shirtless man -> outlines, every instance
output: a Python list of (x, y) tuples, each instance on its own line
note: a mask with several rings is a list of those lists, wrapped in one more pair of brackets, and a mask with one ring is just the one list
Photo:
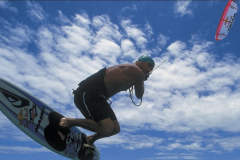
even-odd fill
[(99, 71), (81, 82), (80, 83), (78, 89), (74, 91), (74, 102), (78, 109), (79, 109), (86, 119), (62, 118), (59, 125), (69, 128), (73, 126), (78, 126), (96, 133), (92, 135), (87, 137), (87, 143), (88, 143), (85, 147), (93, 148), (93, 145), (95, 141), (101, 138), (108, 137), (116, 134), (120, 132), (120, 127), (116, 117), (112, 109), (106, 100), (121, 91), (125, 91), (134, 85), (135, 90), (135, 94), (138, 99), (142, 98), (144, 93), (144, 81), (148, 79), (148, 75), (153, 69), (155, 64), (152, 58), (148, 56), (144, 55), (139, 58), (135, 63), (129, 64), (122, 64), (110, 67), (111, 68), (104, 68)]

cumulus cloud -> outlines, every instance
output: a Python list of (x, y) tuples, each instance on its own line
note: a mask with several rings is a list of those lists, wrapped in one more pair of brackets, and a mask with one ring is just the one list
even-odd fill
[(170, 38), (169, 37), (164, 35), (160, 33), (157, 38), (158, 43), (161, 47), (165, 46), (167, 42)]
[(239, 144), (240, 137), (230, 137), (226, 138), (216, 139), (213, 141), (218, 144), (225, 150), (229, 152), (234, 150), (235, 149), (240, 149), (240, 142)]
[(15, 13), (15, 14), (19, 12), (18, 11), (16, 7), (12, 7), (10, 2), (6, 1), (0, 1), (0, 9), (3, 8), (1, 9), (8, 10)]
[(33, 148), (21, 146), (0, 146), (0, 152), (3, 153), (7, 153), (11, 154), (13, 153), (24, 154), (28, 153), (29, 155), (29, 153), (44, 152), (51, 152), (51, 151), (43, 147), (39, 148)]
[(123, 20), (121, 24), (122, 26), (125, 30), (127, 34), (127, 36), (135, 40), (138, 47), (141, 48), (145, 48), (146, 46), (147, 41), (145, 33), (138, 28), (137, 27), (136, 25), (132, 25), (130, 20)]
[(8, 44), (10, 46), (20, 46), (18, 47), (25, 45), (26, 48), (27, 43), (29, 43), (30, 42), (32, 38), (31, 36), (32, 32), (30, 28), (26, 25), (18, 23), (13, 25), (9, 24), (10, 23), (5, 22), (5, 26), (4, 24), (3, 27), (5, 30), (1, 30), (0, 33), (1, 33), (0, 38), (0, 42)]
[(191, 1), (177, 1), (175, 4), (174, 8), (174, 12), (178, 15), (182, 17), (185, 15), (193, 15), (193, 13), (191, 9), (190, 10), (189, 6), (191, 3)]
[(154, 157), (150, 158), (141, 158), (141, 160), (154, 160), (161, 159), (166, 160), (171, 159), (169, 160), (180, 159), (200, 159), (198, 157), (192, 156), (177, 155), (172, 155), (174, 156), (168, 156), (156, 157), (152, 158)]
[[(144, 135), (133, 135), (126, 133), (122, 133), (115, 136), (105, 139), (100, 140), (97, 142), (96, 143), (100, 146), (104, 147), (108, 147), (112, 145), (115, 145), (120, 146), (126, 149), (133, 150), (143, 148), (148, 148), (155, 147), (163, 142), (164, 140), (163, 138), (153, 137), (148, 136)], [(138, 140), (141, 139), (141, 141)]]
[(134, 4), (133, 5), (122, 8), (121, 11), (123, 11), (123, 12), (128, 10), (133, 11), (137, 11), (138, 9), (138, 5)]
[(26, 11), (28, 15), (32, 21), (37, 22), (44, 20), (47, 15), (44, 11), (43, 12), (42, 6), (35, 2), (28, 1), (27, 3), (27, 7), (28, 7), (27, 11)]
[(121, 42), (121, 44), (122, 54), (126, 57), (132, 57), (130, 58), (135, 59), (137, 57), (138, 53), (136, 50), (136, 49), (133, 42), (131, 40), (127, 39), (123, 39)]
[(123, 35), (120, 33), (119, 28), (117, 25), (112, 23), (110, 19), (107, 15), (103, 15), (101, 16), (97, 16), (93, 18), (92, 23), (92, 24), (96, 30), (96, 34), (94, 38), (94, 42), (95, 40), (96, 42), (102, 39), (106, 39), (108, 40), (115, 41), (117, 44), (120, 41)]
[(64, 25), (64, 24), (68, 24), (72, 22), (59, 10), (58, 11), (59, 15), (60, 16), (55, 19), (59, 20), (60, 23)]

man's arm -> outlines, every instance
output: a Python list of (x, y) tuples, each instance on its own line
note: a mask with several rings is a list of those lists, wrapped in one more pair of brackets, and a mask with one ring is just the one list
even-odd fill
[(141, 98), (143, 97), (144, 91), (144, 82), (145, 78), (144, 74), (141, 70), (137, 72), (136, 71), (135, 79), (136, 83), (134, 85), (135, 93), (136, 97), (140, 99)]
[(140, 99), (141, 98), (143, 97), (144, 91), (144, 84), (142, 83), (143, 84), (137, 83), (134, 85), (135, 93), (136, 97)]
[(144, 85), (145, 75), (144, 73), (138, 66), (134, 65), (130, 65), (130, 66), (126, 68), (124, 72), (126, 73), (124, 74), (131, 78), (134, 84), (132, 85), (134, 85), (135, 93), (136, 97), (140, 99), (140, 97), (141, 99), (144, 93)]

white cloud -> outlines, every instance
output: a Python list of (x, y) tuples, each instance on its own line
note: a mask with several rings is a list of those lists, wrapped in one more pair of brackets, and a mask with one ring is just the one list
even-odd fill
[(174, 12), (178, 15), (180, 15), (182, 17), (185, 15), (193, 15), (192, 10), (188, 8), (191, 8), (189, 7), (192, 2), (190, 1), (177, 1), (175, 4), (174, 8)]
[(112, 137), (102, 139), (96, 142), (97, 145), (101, 147), (108, 147), (112, 145), (115, 145), (120, 146), (126, 149), (133, 150), (143, 148), (148, 148), (155, 147), (160, 144), (164, 141), (164, 139), (156, 137), (152, 137), (144, 135), (133, 135), (125, 133), (121, 133)]
[[(176, 56), (174, 57), (181, 55), (179, 56), (183, 55), (181, 56), (185, 55), (183, 56), (188, 56), (188, 52), (187, 54), (184, 50), (186, 48), (186, 44), (180, 41), (177, 41), (173, 43), (168, 46), (167, 49), (169, 51), (169, 55)], [(184, 52), (186, 53), (182, 53), (183, 50)]]
[(110, 20), (110, 19), (107, 15), (103, 15), (101, 16), (97, 16), (93, 18), (92, 23), (92, 24), (97, 31), (96, 32), (96, 36), (94, 37), (94, 41), (98, 41), (102, 39), (107, 39), (113, 41), (119, 42), (121, 40), (122, 36), (122, 35), (119, 31), (119, 27), (115, 24), (113, 24)]
[(118, 57), (121, 53), (120, 48), (117, 44), (113, 42), (108, 40), (103, 39), (101, 40), (94, 45), (92, 50), (91, 51), (93, 54), (94, 55), (101, 58), (102, 59), (108, 61), (110, 65), (117, 65), (117, 61), (116, 57)]
[(173, 152), (169, 153), (165, 152), (162, 152), (154, 154), (158, 156), (154, 157), (148, 158), (141, 158), (141, 160), (152, 160), (163, 159), (167, 160), (168, 159), (201, 159), (200, 156), (197, 155), (197, 153), (173, 153), (175, 152), (171, 153)]
[(72, 22), (61, 12), (63, 11), (58, 10), (59, 16), (59, 17), (55, 19), (59, 20), (59, 22), (63, 24), (68, 24)]
[(133, 38), (136, 42), (137, 46), (140, 48), (145, 48), (146, 46), (147, 41), (145, 33), (138, 28), (136, 27), (138, 26), (132, 25), (130, 20), (123, 20), (121, 24), (123, 28), (124, 28), (126, 32), (128, 37)]
[(200, 159), (198, 157), (192, 156), (164, 156), (162, 157), (147, 158), (142, 158), (139, 160), (153, 160), (162, 159), (166, 160), (171, 159)]
[(13, 154), (11, 153), (26, 154), (26, 153), (30, 154), (42, 152), (51, 152), (51, 151), (43, 147), (39, 148), (35, 148), (20, 146), (0, 146), (0, 152), (2, 153), (6, 153)]
[(165, 46), (167, 42), (170, 38), (169, 37), (164, 35), (160, 33), (157, 38), (158, 43), (161, 47)]
[(90, 26), (91, 22), (87, 14), (85, 13), (81, 14), (75, 14), (75, 16), (73, 20), (74, 21), (74, 25), (75, 23), (78, 27), (83, 28), (89, 29), (89, 24)]
[(3, 8), (7, 8), (7, 6), (8, 2), (2, 1), (0, 1), (0, 7)]
[(138, 6), (135, 4), (133, 4), (133, 5), (122, 8), (122, 9), (120, 10), (124, 12), (128, 10), (133, 11), (137, 11), (138, 10)]
[(121, 44), (122, 54), (126, 57), (132, 57), (130, 58), (135, 59), (137, 57), (138, 53), (136, 51), (136, 47), (135, 49), (134, 44), (131, 40), (127, 39), (123, 39), (121, 42)]
[(157, 153), (154, 155), (158, 155), (165, 156), (167, 155), (170, 156), (168, 155), (173, 156), (194, 156), (194, 154), (186, 153), (167, 153), (159, 152), (161, 153)]
[(166, 148), (166, 150), (180, 149), (189, 150), (203, 150), (203, 148), (199, 145), (201, 144), (196, 143), (188, 144), (184, 145), (179, 143), (171, 143), (173, 144), (169, 144)]
[(16, 7), (11, 7), (11, 3), (7, 1), (0, 1), (0, 8), (7, 10), (8, 10), (15, 13), (15, 14), (19, 12), (18, 11)]
[(153, 30), (149, 23), (146, 23), (145, 25), (144, 32), (149, 40), (150, 42), (152, 40), (151, 37), (153, 34)]
[[(203, 134), (196, 135), (195, 133), (191, 133), (190, 135), (180, 136), (182, 138), (174, 138), (166, 140), (162, 143), (157, 146), (158, 149), (162, 151), (163, 152), (157, 153), (154, 155), (165, 156), (201, 156), (201, 152), (208, 151), (213, 153), (220, 154), (226, 152), (230, 152), (234, 150), (239, 150), (240, 148), (239, 137), (231, 136), (225, 138), (221, 136), (217, 135), (213, 135), (209, 134), (211, 132), (206, 132)], [(180, 151), (185, 152), (187, 153), (175, 154), (174, 155), (174, 151)]]
[(220, 145), (224, 150), (229, 151), (229, 152), (234, 150), (235, 149), (240, 149), (240, 137), (231, 137), (227, 138), (215, 139), (214, 142)]
[(43, 21), (47, 15), (44, 11), (43, 12), (42, 6), (35, 2), (33, 2), (27, 1), (27, 7), (28, 7), (27, 11), (26, 11), (31, 20), (35, 22)]
[[(15, 26), (9, 25), (9, 23), (5, 22), (6, 25), (3, 26), (4, 30), (1, 30), (0, 33), (1, 33), (0, 38), (2, 42), (6, 43), (11, 46), (20, 46), (25, 45), (25, 46), (30, 42), (32, 38), (31, 36), (32, 32), (29, 28), (28, 26), (21, 24), (17, 23), (13, 25)], [(4, 45), (2, 44), (0, 44), (0, 45)], [(5, 48), (4, 46), (3, 48)]]

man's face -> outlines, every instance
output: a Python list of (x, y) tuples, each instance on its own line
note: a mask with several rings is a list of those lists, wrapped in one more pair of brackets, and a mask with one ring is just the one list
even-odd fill
[(153, 66), (152, 63), (148, 62), (143, 62), (142, 60), (140, 63), (140, 67), (143, 71), (145, 74), (146, 75), (152, 71), (153, 70)]

